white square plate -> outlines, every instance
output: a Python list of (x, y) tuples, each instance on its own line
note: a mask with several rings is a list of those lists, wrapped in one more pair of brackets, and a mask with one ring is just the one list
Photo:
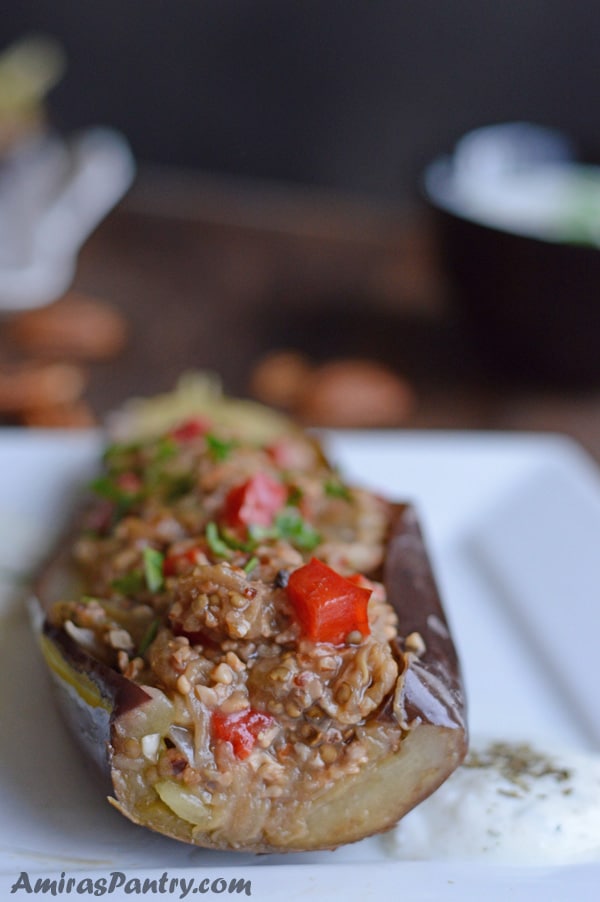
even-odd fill
[[(600, 678), (597, 636), (600, 629), (600, 477), (593, 463), (564, 437), (429, 433), (354, 433), (325, 434), (330, 454), (347, 477), (417, 505), (465, 674), (472, 732), (511, 738), (553, 739), (560, 734), (561, 746), (600, 750), (600, 713), (596, 693)], [(34, 876), (109, 878), (116, 871), (130, 879), (189, 878), (210, 880), (250, 880), (252, 897), (262, 900), (362, 900), (407, 895), (414, 899), (501, 900), (597, 899), (600, 865), (525, 869), (459, 862), (396, 862), (377, 837), (331, 853), (260, 857), (197, 850), (134, 827), (108, 805), (56, 716), (47, 679), (14, 584), (15, 571), (28, 571), (47, 549), (69, 510), (76, 486), (87, 479), (98, 463), (98, 435), (4, 430), (0, 435), (0, 699), (3, 733), (0, 745), (0, 888), (8, 894), (23, 870)], [(578, 644), (567, 668), (555, 645), (566, 638)], [(111, 892), (111, 899), (131, 899), (135, 883)], [(217, 881), (211, 894), (228, 894)], [(180, 885), (170, 897), (183, 897)], [(74, 889), (57, 897), (73, 898)]]

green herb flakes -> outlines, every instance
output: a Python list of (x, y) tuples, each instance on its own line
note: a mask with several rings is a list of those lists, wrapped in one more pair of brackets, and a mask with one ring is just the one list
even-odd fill
[(164, 558), (163, 554), (154, 548), (146, 547), (143, 552), (143, 556), (144, 576), (147, 587), (151, 592), (158, 592), (163, 588), (164, 584), (163, 566)]
[(325, 493), (328, 497), (341, 499), (347, 501), (352, 501), (352, 496), (350, 491), (340, 480), (334, 479), (330, 479), (325, 482), (324, 488)]
[(288, 541), (300, 550), (307, 551), (313, 551), (321, 541), (321, 537), (314, 527), (305, 521), (297, 510), (288, 508), (280, 512), (275, 519), (275, 528), (277, 537)]
[(207, 433), (205, 439), (208, 451), (213, 460), (217, 462), (221, 462), (227, 459), (235, 445), (234, 440), (223, 440), (211, 433)]
[(121, 594), (128, 596), (138, 594), (144, 587), (144, 574), (139, 570), (133, 570), (113, 580), (111, 584), (112, 588)]
[(272, 526), (268, 527), (251, 524), (248, 529), (249, 535), (255, 544), (265, 541), (281, 539), (289, 542), (298, 549), (304, 551), (312, 551), (321, 541), (321, 537), (314, 527), (305, 521), (297, 509), (288, 507), (277, 514)]
[(248, 575), (258, 566), (259, 560), (256, 556), (252, 556), (247, 562), (244, 566), (244, 572)]
[(150, 623), (140, 642), (137, 653), (141, 658), (155, 639), (157, 635), (160, 622), (160, 618), (155, 618)]
[(216, 522), (209, 522), (206, 527), (206, 536), (208, 544), (212, 552), (218, 557), (229, 558), (231, 555), (231, 550), (230, 548), (220, 535)]
[(287, 501), (288, 505), (295, 506), (299, 505), (303, 497), (303, 492), (299, 487), (295, 486), (290, 486)]

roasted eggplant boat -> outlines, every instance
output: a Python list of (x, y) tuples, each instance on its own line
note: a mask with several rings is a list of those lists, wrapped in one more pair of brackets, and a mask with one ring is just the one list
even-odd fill
[(40, 642), (67, 719), (86, 750), (111, 777), (111, 803), (135, 823), (197, 846), (260, 852), (332, 848), (387, 829), (432, 792), (455, 770), (467, 752), (464, 701), (457, 659), (413, 509), (344, 482), (312, 438), (292, 428), (267, 429), (266, 437), (214, 412), (177, 421), (158, 433), (131, 436), (106, 447), (103, 470), (73, 533), (43, 571), (37, 585)]

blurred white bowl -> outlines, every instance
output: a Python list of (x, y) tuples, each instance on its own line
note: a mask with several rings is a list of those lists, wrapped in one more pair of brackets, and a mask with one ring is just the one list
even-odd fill
[(527, 123), (509, 123), (481, 128), (462, 137), (451, 154), (436, 158), (424, 172), (424, 191), (435, 217), (440, 254), (447, 274), (455, 306), (472, 335), (474, 349), (484, 354), (485, 360), (506, 373), (538, 382), (585, 386), (600, 384), (600, 168), (578, 161), (573, 142), (562, 133)]

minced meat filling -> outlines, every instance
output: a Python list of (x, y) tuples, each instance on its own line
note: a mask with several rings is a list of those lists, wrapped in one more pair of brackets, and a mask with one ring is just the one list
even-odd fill
[(391, 700), (402, 663), (396, 643), (396, 618), (382, 584), (371, 577), (381, 566), (391, 507), (377, 495), (344, 484), (309, 437), (293, 434), (270, 447), (256, 447), (193, 420), (157, 439), (109, 447), (74, 553), (84, 595), (55, 605), (50, 617), (88, 650), (132, 680), (164, 696), (169, 725), (140, 738), (117, 737), (113, 758), (126, 770), (132, 770), (171, 807), (178, 808), (164, 786), (165, 779), (186, 787), (200, 804), (223, 808), (233, 771), (246, 781), (257, 805), (284, 795), (292, 772), (297, 795), (299, 783), (313, 793), (365, 763), (369, 743), (398, 744), (400, 731), (387, 735), (376, 714)]

